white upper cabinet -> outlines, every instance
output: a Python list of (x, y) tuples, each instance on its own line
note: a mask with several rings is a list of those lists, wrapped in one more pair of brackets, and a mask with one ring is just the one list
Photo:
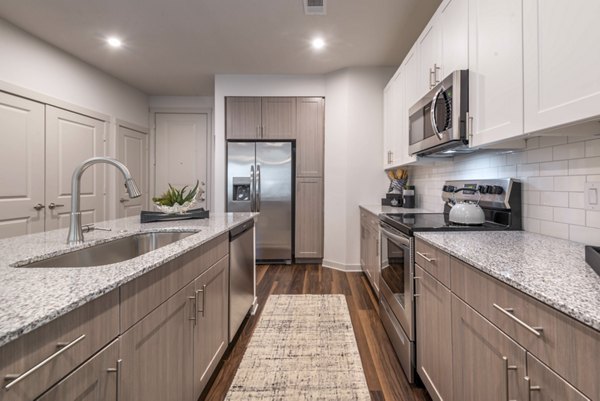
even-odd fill
[(434, 16), (418, 40), (420, 59), (419, 68), (420, 74), (416, 77), (419, 83), (419, 91), (423, 96), (438, 83), (443, 77), (441, 76), (442, 42), (440, 32), (439, 19)]
[(441, 46), (441, 75), (438, 80), (443, 79), (454, 71), (459, 70), (468, 69), (468, 7), (469, 3), (468, 0), (450, 0), (445, 2), (440, 6)]
[(524, 94), (525, 110), (525, 132), (529, 133), (591, 118), (600, 115), (600, 52), (599, 48), (600, 28), (598, 21), (600, 14), (600, 0), (582, 0), (574, 2), (563, 0), (548, 0), (540, 1), (526, 0), (523, 9), (525, 90)]
[(523, 134), (523, 63), (522, 0), (469, 0), (469, 7), (469, 100), (470, 132), (472, 136), (470, 142), (471, 146), (483, 146), (519, 136)]
[(394, 111), (395, 103), (393, 97), (393, 88), (394, 76), (384, 89), (383, 96), (383, 103), (384, 107), (383, 114), (384, 120), (383, 129), (384, 133), (383, 142), (383, 167), (386, 169), (391, 167), (391, 153), (394, 147), (394, 131), (393, 133), (394, 126), (393, 122), (394, 116)]

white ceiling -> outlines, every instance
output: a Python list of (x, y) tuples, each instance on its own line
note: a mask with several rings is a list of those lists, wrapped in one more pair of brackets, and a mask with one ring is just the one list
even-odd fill
[[(213, 95), (214, 74), (320, 74), (351, 66), (398, 66), (441, 0), (327, 0), (327, 16), (308, 16), (304, 14), (302, 0), (1, 0), (0, 16), (19, 27), (151, 95)], [(108, 48), (103, 39), (111, 34), (123, 38), (126, 47), (119, 50)], [(319, 34), (327, 41), (327, 48), (319, 53), (312, 50), (310, 40)]]

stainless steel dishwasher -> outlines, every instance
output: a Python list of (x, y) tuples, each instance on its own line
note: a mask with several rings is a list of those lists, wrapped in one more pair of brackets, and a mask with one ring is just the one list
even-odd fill
[(229, 284), (229, 342), (232, 341), (244, 319), (254, 304), (255, 294), (254, 286), (255, 276), (254, 220), (251, 220), (235, 228), (230, 231), (230, 261)]

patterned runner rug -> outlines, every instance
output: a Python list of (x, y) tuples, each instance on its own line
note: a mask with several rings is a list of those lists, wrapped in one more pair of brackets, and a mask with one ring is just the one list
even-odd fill
[(338, 401), (370, 401), (370, 397), (359, 354), (346, 300), (344, 295), (273, 295), (268, 298), (264, 310), (246, 351), (226, 398), (227, 401)]

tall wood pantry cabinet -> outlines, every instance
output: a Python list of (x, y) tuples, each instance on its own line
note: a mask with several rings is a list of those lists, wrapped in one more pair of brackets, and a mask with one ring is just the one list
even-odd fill
[(323, 241), (324, 153), (324, 111), (325, 103), (323, 97), (226, 97), (226, 140), (294, 140), (296, 145), (295, 186), (295, 217), (294, 256), (297, 262), (311, 262), (323, 259)]

